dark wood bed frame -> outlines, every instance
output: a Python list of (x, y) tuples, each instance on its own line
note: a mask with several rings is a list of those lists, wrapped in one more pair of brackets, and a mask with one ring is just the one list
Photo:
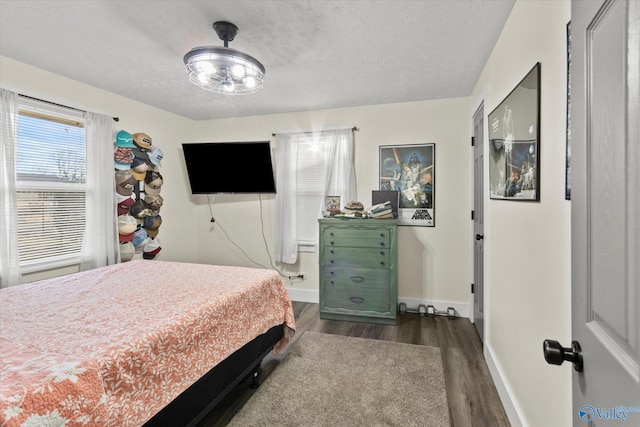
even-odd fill
[(252, 373), (255, 382), (261, 361), (270, 353), (275, 345), (284, 335), (284, 324), (273, 327), (265, 333), (257, 337), (217, 365), (144, 424), (144, 427), (187, 426), (191, 427), (195, 426), (240, 382)]

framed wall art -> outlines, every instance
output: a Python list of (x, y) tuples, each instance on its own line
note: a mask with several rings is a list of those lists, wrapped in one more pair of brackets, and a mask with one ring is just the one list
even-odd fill
[(540, 201), (540, 167), (539, 158), (540, 142), (539, 135), (540, 125), (539, 121), (540, 113), (540, 82), (541, 66), (538, 62), (512, 91), (489, 115), (489, 163), (490, 199), (497, 199), (523, 201)]
[(325, 199), (325, 212), (327, 212), (329, 216), (333, 216), (337, 213), (339, 213), (341, 208), (340, 201), (340, 196), (327, 196)]
[(379, 147), (379, 189), (383, 191), (395, 191), (399, 192), (398, 211), (398, 225), (425, 226), (435, 226), (435, 144), (418, 144), (414, 145), (388, 145)]

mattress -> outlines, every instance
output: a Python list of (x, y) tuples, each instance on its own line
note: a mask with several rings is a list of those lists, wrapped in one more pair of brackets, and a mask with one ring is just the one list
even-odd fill
[(140, 426), (218, 363), (247, 343), (276, 325), (285, 324), (285, 335), (273, 350), (284, 348), (295, 329), (295, 321), (288, 293), (280, 276), (271, 270), (144, 260), (137, 260), (80, 273), (0, 290), (0, 426), (36, 425), (63, 425)]

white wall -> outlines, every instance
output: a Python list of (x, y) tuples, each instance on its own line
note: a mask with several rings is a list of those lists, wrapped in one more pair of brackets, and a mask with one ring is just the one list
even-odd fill
[[(471, 264), (468, 251), (470, 216), (470, 171), (468, 165), (470, 146), (466, 113), (468, 102), (466, 98), (337, 109), (208, 121), (195, 123), (194, 142), (249, 140), (273, 140), (272, 133), (356, 126), (360, 129), (355, 133), (356, 173), (359, 200), (366, 206), (371, 204), (371, 191), (379, 189), (379, 145), (436, 143), (435, 185), (436, 199), (436, 227), (399, 227), (398, 252), (399, 264), (398, 291), (400, 299), (412, 304), (438, 301), (436, 307), (443, 310), (451, 303), (467, 316)], [(229, 196), (215, 196), (213, 212), (217, 222), (212, 225), (206, 196), (191, 196), (195, 211), (194, 227), (197, 227), (199, 262), (222, 264), (250, 264), (239, 250), (230, 243), (220, 228), (220, 224), (233, 240), (255, 261), (268, 266), (270, 261), (262, 239), (258, 196)], [(295, 266), (277, 265), (290, 274), (304, 273), (304, 280), (292, 280), (288, 285), (295, 291), (299, 290), (311, 296), (318, 293), (318, 260), (316, 254), (302, 253)], [(272, 254), (273, 218), (273, 196), (263, 196), (263, 216), (265, 236)]]
[(571, 366), (550, 366), (545, 363), (542, 351), (542, 341), (547, 337), (566, 343), (571, 341), (570, 202), (564, 199), (566, 103), (566, 25), (570, 18), (570, 1), (520, 1), (516, 3), (481, 77), (477, 83), (471, 97), (475, 102), (485, 96), (485, 113), (492, 111), (537, 62), (541, 62), (541, 134), (540, 165), (541, 198), (539, 203), (492, 200), (485, 200), (486, 223), (485, 228), (485, 294), (488, 311), (486, 315), (486, 354), (488, 360), (492, 360), (501, 376), (497, 378), (509, 392), (521, 423), (528, 426), (571, 425)]

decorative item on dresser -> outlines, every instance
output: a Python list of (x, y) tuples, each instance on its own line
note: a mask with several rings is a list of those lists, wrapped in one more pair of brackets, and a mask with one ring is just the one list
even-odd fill
[(358, 321), (374, 323), (396, 324), (397, 298), (397, 260), (396, 235), (397, 221), (393, 219), (326, 219), (319, 219), (320, 305), (320, 318), (325, 319)]

